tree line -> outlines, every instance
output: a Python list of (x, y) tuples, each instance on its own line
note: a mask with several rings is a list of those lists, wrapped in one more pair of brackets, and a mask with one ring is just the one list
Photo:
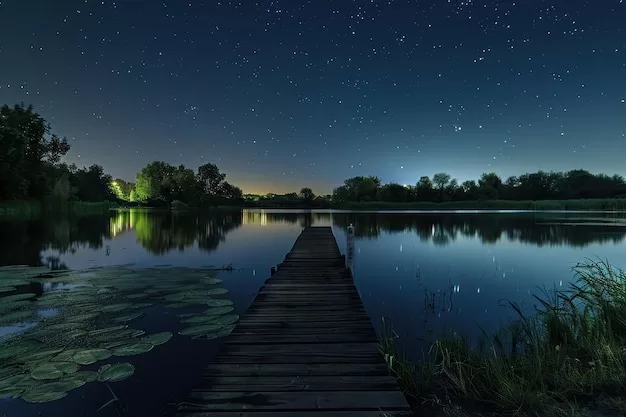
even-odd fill
[(182, 165), (174, 166), (162, 161), (155, 161), (150, 163), (139, 172), (136, 177), (136, 183), (128, 183), (120, 179), (115, 179), (112, 183), (113, 190), (120, 200), (135, 202), (146, 202), (151, 205), (170, 204), (178, 202), (193, 206), (228, 204), (239, 203), (243, 200), (243, 194), (241, 189), (225, 180), (226, 174), (222, 173), (215, 164), (209, 163), (200, 166), (196, 172)]
[(52, 133), (50, 124), (29, 106), (19, 104), (11, 107), (7, 105), (0, 107), (0, 201), (31, 200), (59, 203), (71, 201), (104, 202), (102, 201), (133, 202), (151, 205), (168, 205), (176, 201), (192, 206), (240, 203), (242, 199), (241, 189), (227, 182), (225, 174), (220, 172), (217, 166), (210, 163), (200, 166), (196, 172), (182, 165), (176, 167), (161, 161), (151, 162), (138, 173), (135, 183), (113, 178), (99, 165), (80, 168), (73, 164), (68, 164), (60, 161), (72, 149), (67, 140)]
[(460, 184), (447, 173), (438, 173), (431, 178), (423, 175), (416, 184), (407, 186), (395, 183), (382, 184), (381, 180), (374, 176), (358, 176), (345, 180), (343, 185), (334, 189), (332, 197), (333, 204), (345, 202), (366, 202), (377, 201), (402, 203), (411, 202), (437, 202), (460, 201), (493, 200), (535, 201), (548, 200), (594, 199), (626, 198), (626, 181), (619, 175), (593, 174), (585, 170), (579, 169), (566, 172), (547, 172), (541, 171), (508, 177), (504, 182), (496, 173), (484, 173), (478, 181), (468, 180)]

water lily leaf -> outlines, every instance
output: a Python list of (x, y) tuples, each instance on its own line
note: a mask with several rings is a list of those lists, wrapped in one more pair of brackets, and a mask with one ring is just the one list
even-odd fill
[(80, 371), (72, 374), (66, 375), (59, 380), (59, 382), (71, 384), (77, 388), (89, 382), (94, 382), (97, 378), (97, 373), (93, 371)]
[(118, 325), (120, 326), (115, 326), (101, 329), (93, 330), (89, 332), (89, 335), (93, 336), (97, 336), (113, 332), (117, 332), (119, 330), (125, 329), (129, 326), (123, 325)]
[(141, 317), (144, 313), (141, 311), (137, 312), (134, 312), (121, 315), (113, 319), (113, 321), (118, 322), (129, 322), (137, 318)]
[(1, 380), (0, 381), (0, 390), (19, 385), (25, 380), (30, 380), (29, 374), (25, 374), (21, 373), (20, 374), (5, 378)]
[(220, 295), (228, 293), (228, 290), (224, 288), (215, 288), (207, 290), (207, 294), (210, 295)]
[(218, 316), (215, 322), (224, 325), (229, 325), (235, 323), (239, 320), (239, 316), (236, 314), (229, 314), (222, 316)]
[(214, 278), (207, 278), (205, 282), (210, 285), (213, 285), (222, 283), (223, 281), (222, 279)]
[(97, 379), (101, 382), (116, 382), (121, 381), (129, 377), (134, 374), (135, 369), (133, 365), (129, 363), (117, 363), (112, 365), (105, 365), (101, 367), (98, 371)]
[(16, 301), (4, 303), (0, 301), (0, 314), (19, 309), (27, 306), (31, 304), (30, 302), (26, 301)]
[(26, 363), (31, 362), (35, 362), (39, 360), (45, 359), (49, 359), (59, 353), (63, 351), (63, 348), (56, 348), (54, 349), (50, 349), (37, 352), (31, 354), (26, 356), (22, 356), (19, 361)]
[(211, 299), (206, 302), (206, 304), (210, 307), (219, 307), (230, 306), (234, 304), (231, 300), (225, 299)]
[(65, 374), (76, 372), (80, 367), (74, 363), (70, 362), (51, 362), (40, 365), (31, 371), (31, 378), (38, 380), (48, 380), (59, 379)]
[(223, 315), (231, 312), (235, 309), (231, 306), (225, 306), (223, 307), (219, 307), (208, 309), (203, 312), (204, 315), (214, 316), (215, 315)]
[(36, 296), (36, 294), (32, 293), (25, 293), (21, 294), (16, 294), (3, 297), (0, 297), (0, 303), (11, 303), (17, 301), (21, 301), (30, 299)]
[(70, 390), (76, 388), (75, 384), (71, 382), (59, 382), (47, 383), (26, 391), (22, 395), (22, 399), (30, 403), (42, 403), (54, 401), (65, 397)]
[(16, 356), (21, 355), (28, 351), (35, 349), (40, 345), (35, 342), (21, 342), (16, 342), (18, 343), (4, 344), (0, 345), (0, 360), (4, 359), (8, 359)]
[(47, 325), (46, 324), (45, 329), (46, 331), (59, 332), (74, 329), (77, 325), (78, 324), (69, 322), (71, 323), (64, 322), (66, 323), (59, 323)]
[(120, 303), (118, 304), (114, 304), (105, 306), (100, 309), (100, 311), (105, 312), (118, 312), (132, 307), (132, 303)]
[[(0, 287), (0, 294), (2, 293), (16, 291), (17, 289), (16, 287), (10, 286), (4, 286)], [(6, 285), (7, 284), (3, 282), (2, 285)]]
[(0, 316), (0, 322), (5, 323), (17, 323), (26, 319), (33, 318), (35, 317), (32, 311), (24, 310), (16, 311), (10, 312)]
[(170, 340), (172, 336), (173, 336), (171, 332), (161, 332), (142, 337), (140, 340), (146, 342), (146, 343), (150, 343), (155, 346), (161, 345), (165, 343)]
[(101, 314), (98, 313), (85, 313), (83, 314), (75, 315), (67, 317), (66, 320), (72, 322), (79, 322), (88, 321), (97, 317)]
[(76, 349), (72, 348), (74, 349), (67, 349), (52, 358), (51, 361), (57, 362), (56, 361), (66, 362), (73, 361), (73, 356), (77, 353), (83, 350), (84, 349)]
[(207, 333), (216, 332), (224, 328), (221, 324), (202, 324), (204, 325), (199, 325), (186, 328), (179, 331), (179, 334), (186, 336), (194, 336), (201, 335)]
[(116, 356), (130, 356), (142, 354), (150, 351), (154, 346), (153, 344), (145, 342), (135, 342), (137, 343), (132, 343), (125, 345), (123, 345), (113, 349), (112, 353)]
[(153, 303), (144, 302), (142, 303), (133, 304), (132, 307), (134, 309), (142, 309), (146, 308), (151, 307), (155, 304)]
[(231, 333), (235, 326), (225, 326), (223, 329), (217, 332), (209, 333), (202, 335), (194, 336), (193, 339), (198, 339), (211, 340), (219, 338), (228, 336)]
[(82, 365), (88, 365), (94, 363), (98, 361), (107, 359), (112, 356), (111, 350), (103, 349), (89, 349), (80, 351), (75, 354), (72, 359), (76, 363)]
[(141, 299), (149, 297), (149, 294), (145, 293), (131, 294), (125, 296), (125, 297), (130, 300)]

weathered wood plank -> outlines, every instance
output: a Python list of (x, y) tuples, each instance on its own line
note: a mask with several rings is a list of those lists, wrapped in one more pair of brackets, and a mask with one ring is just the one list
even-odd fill
[[(297, 411), (297, 417), (405, 417), (414, 416), (413, 412), (380, 409), (375, 411), (365, 411), (361, 410), (343, 411), (315, 410), (317, 411), (301, 410)], [(294, 417), (294, 411), (275, 410), (270, 412), (246, 411), (222, 412), (202, 411), (179, 411), (177, 415), (185, 417)]]
[(377, 342), (378, 340), (374, 333), (366, 334), (347, 332), (342, 333), (322, 334), (310, 334), (306, 333), (294, 334), (245, 334), (239, 333), (233, 335), (224, 342), (231, 344), (259, 344), (282, 343), (348, 343)]
[(362, 376), (253, 376), (231, 377), (216, 376), (203, 378), (203, 383), (193, 391), (236, 391), (247, 392), (270, 391), (274, 392), (281, 391), (354, 391), (363, 390), (378, 391), (397, 390), (397, 381), (391, 376), (370, 376), (366, 378)]
[(339, 365), (335, 364), (312, 364), (308, 365), (302, 364), (231, 364), (213, 363), (208, 365), (204, 372), (205, 376), (304, 376), (308, 375), (313, 376), (362, 376), (389, 375), (388, 366), (382, 360), (378, 363), (361, 363), (343, 364)]
[(366, 391), (302, 392), (221, 392), (193, 391), (190, 396), (190, 403), (183, 403), (181, 410), (249, 410), (253, 408), (257, 410), (321, 410), (325, 409), (332, 410), (340, 409), (373, 410), (378, 410), (382, 408), (402, 410), (406, 410), (406, 398), (398, 391)]

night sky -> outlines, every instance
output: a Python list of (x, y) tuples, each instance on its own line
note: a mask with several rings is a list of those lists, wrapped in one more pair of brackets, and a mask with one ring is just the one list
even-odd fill
[(449, 0), (280, 0), (276, 1), (120, 0), (0, 0), (0, 104), (31, 103), (59, 135), (68, 137), (72, 149), (65, 159), (80, 166), (98, 163), (114, 176), (133, 181), (137, 171), (154, 159), (195, 168), (212, 161), (246, 192), (286, 192), (310, 185), (316, 193), (327, 193), (353, 175), (377, 175), (385, 182), (415, 184), (421, 176), (443, 171), (462, 181), (493, 171), (504, 177), (539, 170), (587, 169), (593, 172), (626, 173), (626, 2), (622, 0), (519, 0), (515, 1)]

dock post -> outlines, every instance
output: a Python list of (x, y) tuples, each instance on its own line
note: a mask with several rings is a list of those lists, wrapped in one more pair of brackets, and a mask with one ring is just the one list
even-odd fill
[(355, 235), (355, 231), (354, 227), (351, 222), (347, 229), (347, 249), (346, 266), (353, 274), (354, 257)]

